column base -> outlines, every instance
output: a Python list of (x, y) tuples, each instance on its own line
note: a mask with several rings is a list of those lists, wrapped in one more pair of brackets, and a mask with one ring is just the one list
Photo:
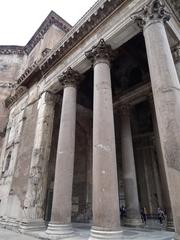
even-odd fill
[(180, 234), (176, 233), (175, 232), (174, 240), (180, 240)]
[(19, 228), (19, 230), (22, 234), (23, 233), (31, 231), (41, 231), (46, 229), (46, 225), (44, 220), (40, 219), (38, 220), (29, 220), (21, 221)]
[(0, 220), (0, 226), (4, 228), (6, 226), (7, 220), (5, 218), (1, 217)]
[(118, 230), (112, 231), (108, 230), (98, 227), (92, 227), (91, 230), (89, 240), (94, 240), (105, 239), (109, 239), (113, 240), (120, 239), (120, 237), (122, 234), (122, 230)]
[(74, 232), (72, 226), (72, 224), (63, 224), (53, 223), (49, 223), (47, 228), (46, 233), (50, 239), (58, 239), (60, 237), (70, 237), (74, 236)]
[(174, 225), (173, 220), (167, 220), (167, 223), (166, 230), (171, 231), (173, 231), (174, 233), (175, 229)]
[(19, 227), (19, 221), (15, 218), (5, 217), (4, 219), (3, 216), (0, 220), (0, 226), (4, 228), (18, 232), (19, 230), (18, 231)]
[(125, 227), (126, 226), (133, 227), (139, 227), (145, 225), (141, 222), (143, 221), (139, 218), (135, 219), (134, 217), (134, 219), (128, 218), (126, 218), (124, 222)]

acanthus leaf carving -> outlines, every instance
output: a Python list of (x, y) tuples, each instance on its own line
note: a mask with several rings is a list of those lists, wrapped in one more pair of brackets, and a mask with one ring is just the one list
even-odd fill
[(130, 113), (130, 108), (129, 104), (122, 104), (120, 107), (120, 115), (124, 115), (123, 116), (131, 114)]
[(59, 80), (61, 84), (65, 87), (70, 86), (76, 86), (80, 80), (80, 74), (76, 71), (74, 70), (70, 67), (68, 67), (67, 71), (63, 72), (63, 73), (60, 77), (59, 75)]
[(96, 46), (93, 46), (92, 49), (86, 52), (85, 53), (86, 57), (92, 61), (93, 62), (94, 62), (98, 59), (105, 59), (110, 60), (112, 58), (113, 54), (111, 46), (105, 43), (104, 39), (101, 39)]
[(134, 13), (131, 17), (137, 24), (140, 28), (142, 28), (151, 21), (154, 20), (160, 20), (164, 22), (164, 23), (170, 20), (171, 16), (170, 13), (165, 10), (165, 4), (160, 0), (153, 0), (148, 3), (150, 4), (148, 4), (139, 11)]

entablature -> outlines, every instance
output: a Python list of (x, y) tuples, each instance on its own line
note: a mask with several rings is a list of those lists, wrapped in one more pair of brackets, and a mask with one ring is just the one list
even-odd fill
[(46, 56), (42, 58), (27, 69), (18, 80), (18, 86), (28, 86), (29, 82), (34, 82), (33, 78), (39, 80), (43, 78), (43, 82), (44, 90), (49, 90), (53, 92), (61, 91), (62, 87), (58, 80), (58, 75), (70, 66), (81, 73), (83, 73), (91, 67), (91, 66), (84, 54), (87, 51), (102, 38), (115, 49), (119, 47), (124, 43), (141, 31), (134, 23), (131, 18), (132, 13), (142, 8), (149, 1), (145, 0), (137, 0), (133, 1), (127, 0), (102, 0), (97, 3), (65, 36), (55, 48), (49, 52)]
[(24, 46), (17, 46), (9, 45), (11, 46), (7, 45), (4, 45), (0, 46), (0, 55), (18, 55), (23, 56), (25, 54), (24, 50)]
[(177, 18), (177, 19), (180, 23), (180, 1), (178, 0), (169, 0), (171, 1), (167, 0), (166, 1), (166, 2), (171, 8)]
[(47, 32), (51, 25), (55, 25), (56, 26), (64, 32), (66, 33), (73, 27), (53, 11), (52, 10), (35, 33), (29, 41), (25, 46), (13, 46), (0, 45), (0, 54), (5, 55), (15, 55), (13, 54), (22, 55), (29, 54), (34, 48), (39, 41), (43, 38), (46, 32)]

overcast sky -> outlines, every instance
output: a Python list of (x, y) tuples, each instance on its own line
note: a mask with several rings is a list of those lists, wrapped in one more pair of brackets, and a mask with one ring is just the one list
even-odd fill
[(0, 45), (23, 45), (23, 47), (27, 43), (49, 13), (52, 9), (54, 11), (72, 25), (76, 23), (97, 0), (0, 0), (0, 6), (1, 10), (0, 17)]

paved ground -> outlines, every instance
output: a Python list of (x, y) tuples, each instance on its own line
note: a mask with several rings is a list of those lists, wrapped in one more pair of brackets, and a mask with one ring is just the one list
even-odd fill
[[(123, 233), (119, 239), (126, 240), (173, 240), (173, 236), (174, 234), (173, 232), (169, 232), (162, 230), (153, 230), (146, 228), (139, 229), (127, 228), (123, 228)], [(0, 228), (0, 240), (37, 240), (36, 236), (42, 237), (43, 233), (34, 232), (29, 235), (33, 236), (29, 236), (21, 234), (5, 229)], [(88, 240), (89, 234), (89, 226), (85, 225), (76, 225), (75, 231), (75, 235), (74, 237), (66, 238), (68, 240)], [(33, 237), (34, 234), (36, 237)], [(49, 238), (44, 238), (47, 239)], [(63, 239), (65, 238), (60, 238)]]
[(0, 240), (36, 240), (38, 239), (33, 237), (22, 235), (23, 234), (19, 234), (9, 230), (0, 228)]

